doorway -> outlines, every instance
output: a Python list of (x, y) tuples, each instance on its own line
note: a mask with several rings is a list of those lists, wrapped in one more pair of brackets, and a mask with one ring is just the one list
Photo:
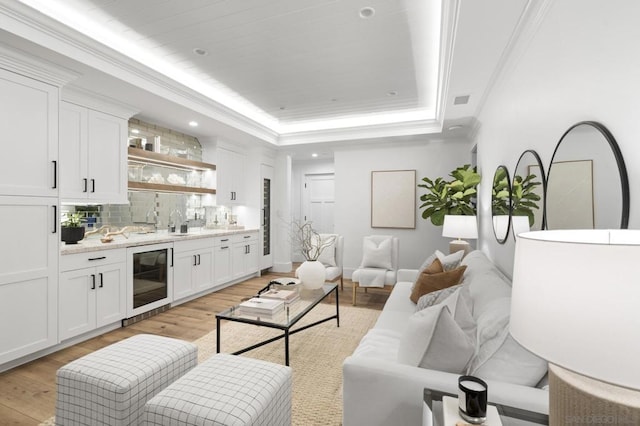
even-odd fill
[(319, 233), (334, 233), (334, 173), (329, 174), (305, 174), (303, 193), (303, 220), (312, 222), (312, 226), (315, 231)]

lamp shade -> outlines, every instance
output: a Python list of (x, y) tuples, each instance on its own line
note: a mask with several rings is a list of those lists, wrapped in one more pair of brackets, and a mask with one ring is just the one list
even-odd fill
[(454, 215), (445, 215), (442, 234), (445, 237), (464, 239), (476, 239), (478, 235), (477, 232), (477, 225), (476, 216)]
[(517, 341), (529, 350), (552, 363), (579, 374), (608, 383), (633, 389), (640, 389), (640, 370), (638, 360), (640, 352), (640, 284), (638, 264), (640, 257), (640, 230), (559, 230), (521, 233), (517, 237), (514, 264), (510, 332)]

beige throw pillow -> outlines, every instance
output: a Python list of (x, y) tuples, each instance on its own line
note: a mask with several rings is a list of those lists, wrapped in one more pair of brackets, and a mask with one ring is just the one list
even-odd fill
[[(434, 273), (429, 273), (432, 266), (437, 269), (433, 264), (421, 273), (411, 294), (410, 299), (415, 303), (417, 303), (421, 296), (428, 293), (450, 287), (459, 284), (466, 269), (466, 266), (462, 266), (450, 271)], [(438, 258), (434, 263), (439, 262)]]

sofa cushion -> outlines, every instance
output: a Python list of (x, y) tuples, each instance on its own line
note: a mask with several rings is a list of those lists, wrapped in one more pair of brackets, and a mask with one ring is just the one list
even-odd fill
[(487, 310), (489, 305), (494, 301), (498, 299), (511, 296), (511, 287), (507, 282), (503, 280), (501, 276), (492, 270), (486, 270), (478, 275), (474, 273), (472, 277), (463, 278), (465, 284), (469, 285), (469, 289), (473, 303), (473, 315), (476, 320)]
[(370, 237), (365, 237), (363, 241), (363, 258), (360, 268), (373, 268), (392, 269), (392, 261), (391, 257), (392, 249), (392, 238), (390, 237), (382, 239), (378, 242)]
[(464, 255), (464, 251), (458, 251), (451, 254), (447, 255), (436, 249), (435, 255), (440, 261), (443, 267), (443, 270), (446, 271), (453, 270), (459, 267)]
[(509, 325), (511, 297), (501, 297), (487, 304), (486, 309), (477, 321), (477, 351), (469, 366), (468, 373), (482, 378), (486, 380), (495, 380), (529, 386), (535, 386), (547, 372), (547, 363), (518, 344), (509, 334)]
[(354, 356), (363, 356), (388, 361), (397, 362), (398, 358), (398, 352), (399, 342), (401, 334), (397, 332), (387, 329), (373, 328), (366, 333), (353, 353)]
[(467, 338), (466, 334), (453, 318), (448, 306), (441, 304), (416, 312), (412, 315), (406, 325), (405, 329), (400, 338), (398, 350), (398, 362), (414, 366), (459, 374), (463, 372), (474, 353), (475, 343)]
[(389, 296), (375, 324), (374, 328), (386, 329), (400, 333), (405, 329), (407, 321), (415, 311), (415, 304), (411, 301), (409, 297), (411, 293), (411, 282), (399, 282), (394, 285), (393, 290)]
[[(420, 274), (411, 294), (410, 298), (412, 302), (417, 303), (420, 297), (425, 294), (443, 289), (460, 283), (465, 270), (467, 266), (461, 266), (453, 270), (436, 273), (429, 273), (431, 266)], [(437, 259), (434, 263), (439, 262)]]
[(468, 287), (462, 286), (448, 297), (440, 303), (447, 306), (452, 314), (455, 321), (465, 333), (469, 340), (473, 342), (475, 347), (477, 327), (476, 322), (473, 317), (471, 312), (472, 308), (471, 304), (472, 302)]
[(420, 297), (416, 305), (416, 311), (424, 309), (435, 304), (440, 303), (444, 300), (463, 285), (462, 283), (447, 288), (425, 294)]

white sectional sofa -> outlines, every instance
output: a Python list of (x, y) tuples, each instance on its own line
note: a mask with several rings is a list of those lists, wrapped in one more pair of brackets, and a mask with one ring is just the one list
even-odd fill
[(487, 380), (489, 401), (508, 405), (548, 415), (548, 391), (541, 387), (540, 380), (546, 376), (547, 364), (517, 344), (508, 333), (511, 286), (509, 281), (481, 251), (473, 251), (462, 260), (462, 264), (467, 266), (463, 278), (463, 285), (468, 287), (472, 304), (472, 315), (477, 325), (477, 335), (475, 353), (465, 370), (457, 374), (400, 363), (398, 357), (400, 342), (409, 320), (416, 311), (416, 304), (409, 299), (418, 270), (398, 270), (398, 280), (375, 325), (363, 338), (353, 354), (343, 362), (343, 426), (404, 425), (421, 425), (423, 412), (423, 389), (428, 388), (457, 394), (457, 379), (463, 373), (472, 374)]

